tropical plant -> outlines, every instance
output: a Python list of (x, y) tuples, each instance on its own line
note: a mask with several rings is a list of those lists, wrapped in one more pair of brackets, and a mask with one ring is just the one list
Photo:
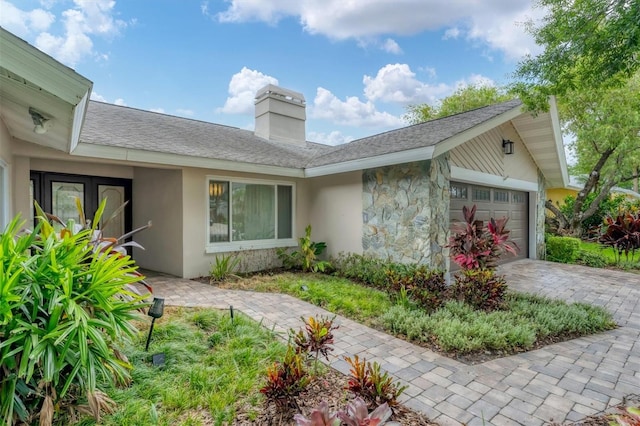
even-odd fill
[(338, 412), (338, 416), (346, 426), (381, 426), (386, 424), (388, 426), (395, 425), (399, 425), (399, 423), (395, 422), (386, 423), (393, 413), (391, 409), (387, 403), (380, 405), (373, 411), (369, 414), (368, 405), (362, 398), (358, 397), (348, 403), (346, 409)]
[(322, 401), (319, 406), (311, 411), (309, 418), (306, 417), (301, 414), (296, 414), (294, 417), (297, 426), (340, 426), (340, 420), (336, 412), (330, 412), (328, 403), (326, 401)]
[(314, 318), (310, 316), (308, 320), (301, 318), (304, 323), (304, 328), (296, 332), (292, 328), (290, 332), (293, 342), (296, 346), (296, 352), (299, 353), (315, 354), (314, 359), (314, 373), (317, 373), (318, 361), (320, 354), (327, 360), (329, 360), (328, 355), (329, 351), (333, 351), (334, 337), (332, 332), (340, 327), (334, 324), (335, 316), (331, 318), (322, 316)]
[(456, 274), (456, 278), (451, 290), (452, 295), (458, 299), (479, 310), (490, 311), (498, 309), (503, 305), (505, 296), (508, 288), (504, 276), (496, 275), (493, 270), (479, 269), (474, 270), (462, 270), (460, 273)]
[(308, 225), (305, 229), (305, 236), (299, 238), (299, 251), (294, 251), (290, 253), (285, 249), (278, 249), (277, 254), (278, 258), (283, 262), (283, 266), (287, 269), (300, 269), (305, 272), (325, 272), (332, 265), (327, 261), (317, 259), (326, 249), (326, 242), (312, 242), (311, 237), (312, 226)]
[(240, 262), (240, 258), (236, 257), (233, 255), (226, 255), (222, 255), (216, 256), (215, 261), (211, 266), (209, 275), (210, 279), (210, 283), (223, 282), (231, 277), (238, 278), (235, 272)]
[(618, 214), (615, 218), (609, 216), (605, 220), (605, 224), (606, 228), (601, 236), (599, 240), (601, 244), (612, 247), (617, 254), (617, 262), (619, 263), (624, 252), (628, 261), (630, 254), (633, 260), (636, 250), (640, 249), (640, 213), (633, 214), (629, 213)]
[(282, 362), (275, 362), (272, 366), (267, 369), (267, 379), (266, 383), (259, 391), (264, 394), (268, 401), (274, 402), (278, 407), (296, 406), (295, 398), (306, 388), (310, 381), (310, 379), (305, 368), (302, 356), (289, 344), (284, 358)]
[[(69, 423), (81, 415), (90, 414), (98, 420), (102, 411), (110, 411), (114, 403), (100, 388), (128, 382), (130, 365), (125, 355), (118, 350), (119, 344), (133, 336), (137, 331), (130, 321), (138, 317), (143, 297), (132, 290), (132, 285), (142, 279), (129, 256), (112, 252), (119, 241), (105, 241), (96, 236), (99, 232), (96, 226), (66, 226), (57, 234), (40, 208), (36, 206), (40, 220), (33, 233), (19, 233), (20, 221), (15, 218), (0, 236), (0, 359), (0, 416), (8, 424), (38, 422), (43, 426), (62, 421)], [(97, 210), (95, 223), (99, 222), (105, 207), (104, 201)], [(60, 220), (48, 214), (52, 220)]]
[(578, 238), (570, 237), (556, 236), (548, 235), (545, 241), (546, 251), (546, 259), (550, 261), (562, 263), (574, 263), (577, 259), (580, 253), (580, 241)]
[(480, 223), (475, 221), (476, 204), (470, 210), (467, 206), (463, 206), (463, 213), (464, 221), (453, 223), (453, 234), (448, 245), (453, 261), (463, 269), (495, 269), (498, 260), (504, 253), (517, 254), (518, 248), (515, 242), (509, 240), (510, 230), (505, 229), (508, 218), (504, 217), (499, 219), (491, 218), (486, 228)]
[(381, 372), (380, 365), (376, 362), (368, 362), (363, 357), (362, 361), (356, 354), (353, 359), (347, 356), (343, 359), (351, 365), (350, 374), (346, 388), (349, 391), (361, 397), (371, 405), (378, 405), (386, 403), (390, 406), (394, 406), (399, 403), (398, 398), (407, 388), (407, 386), (403, 386), (398, 382), (394, 382), (387, 372)]
[(620, 413), (612, 414), (608, 416), (611, 420), (608, 425), (615, 426), (635, 426), (640, 425), (640, 406), (634, 406), (636, 407), (628, 406), (630, 407), (619, 408)]

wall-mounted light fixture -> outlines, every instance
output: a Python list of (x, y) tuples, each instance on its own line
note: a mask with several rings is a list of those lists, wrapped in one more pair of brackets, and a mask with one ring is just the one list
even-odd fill
[(502, 146), (504, 154), (509, 155), (514, 154), (514, 142), (510, 140), (507, 140), (503, 139), (502, 142)]
[(42, 134), (46, 133), (48, 126), (45, 125), (50, 121), (46, 118), (39, 112), (32, 107), (29, 108), (29, 113), (31, 116), (33, 123), (35, 127), (34, 127), (33, 131), (38, 134)]
[(210, 197), (218, 197), (224, 194), (225, 190), (225, 186), (223, 183), (217, 182), (210, 182), (209, 185), (209, 193)]

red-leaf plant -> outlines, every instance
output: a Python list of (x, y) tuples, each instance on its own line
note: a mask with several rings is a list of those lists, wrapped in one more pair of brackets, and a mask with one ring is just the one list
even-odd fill
[(479, 221), (475, 221), (476, 205), (473, 205), (470, 210), (467, 206), (463, 206), (463, 222), (453, 223), (453, 234), (447, 247), (450, 248), (452, 260), (464, 270), (481, 269), (495, 270), (498, 260), (504, 253), (517, 254), (518, 248), (514, 241), (509, 240), (510, 230), (505, 229), (509, 218), (504, 217), (499, 219), (491, 218), (485, 228)]
[(610, 216), (605, 218), (605, 223), (606, 227), (604, 232), (599, 239), (600, 243), (604, 245), (611, 246), (617, 254), (617, 261), (621, 260), (622, 253), (624, 253), (628, 261), (630, 253), (632, 260), (636, 250), (640, 249), (640, 213), (635, 214), (629, 213), (624, 213), (617, 216), (615, 219)]

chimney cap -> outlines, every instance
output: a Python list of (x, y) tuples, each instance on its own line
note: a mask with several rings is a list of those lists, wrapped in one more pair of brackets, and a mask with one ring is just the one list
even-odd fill
[(256, 103), (262, 99), (268, 97), (276, 97), (290, 102), (297, 103), (303, 105), (305, 104), (305, 99), (302, 93), (280, 87), (272, 84), (268, 84), (257, 92), (255, 99)]

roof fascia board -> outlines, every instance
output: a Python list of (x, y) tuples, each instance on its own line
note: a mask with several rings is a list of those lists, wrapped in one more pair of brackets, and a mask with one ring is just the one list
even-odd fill
[(538, 191), (538, 186), (537, 182), (531, 182), (518, 179), (500, 176), (477, 171), (454, 166), (451, 166), (451, 180), (456, 181), (502, 188), (524, 191)]
[(451, 150), (475, 137), (476, 137), (522, 114), (522, 106), (519, 105), (482, 123), (455, 135), (436, 144), (433, 156), (436, 157)]
[(432, 146), (398, 152), (360, 159), (314, 167), (307, 168), (304, 172), (304, 177), (316, 177), (335, 174), (368, 169), (379, 167), (432, 159), (434, 150)]
[(568, 168), (565, 153), (561, 129), (559, 119), (559, 114), (555, 96), (550, 96), (549, 98), (550, 110), (549, 110), (551, 118), (555, 144), (557, 154), (560, 165), (562, 178), (563, 182), (562, 181), (563, 186), (569, 185), (569, 179)]
[(0, 51), (2, 51), (2, 67), (49, 92), (68, 103), (74, 106), (78, 105), (92, 88), (92, 82), (68, 67), (62, 64), (4, 29), (0, 28)]
[(304, 177), (304, 172), (300, 169), (245, 163), (231, 161), (181, 155), (123, 148), (88, 144), (80, 142), (71, 155), (78, 156), (152, 164), (199, 168), (216, 170), (233, 171), (289, 177), (300, 178)]
[(69, 143), (68, 152), (71, 153), (75, 150), (79, 142), (80, 136), (86, 113), (88, 106), (88, 102), (90, 95), (90, 89), (78, 104), (73, 110), (73, 119), (71, 131), (71, 138)]

